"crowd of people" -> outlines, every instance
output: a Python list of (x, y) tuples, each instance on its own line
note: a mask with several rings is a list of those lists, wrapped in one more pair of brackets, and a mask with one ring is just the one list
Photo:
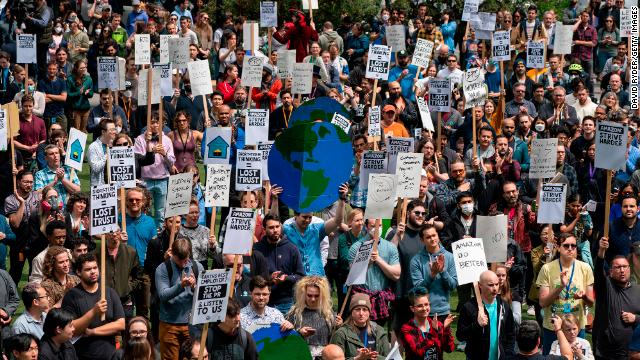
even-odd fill
[[(625, 0), (590, 0), (587, 5), (574, 0), (560, 14), (550, 9), (541, 14), (535, 4), (496, 11), (496, 30), (510, 31), (511, 61), (493, 61), (491, 41), (476, 38), (476, 29), (461, 19), (461, 9), (444, 8), (420, 1), (405, 9), (386, 3), (372, 19), (357, 19), (342, 13), (337, 24), (325, 20), (320, 26), (303, 10), (281, 11), (278, 26), (260, 36), (258, 50), (241, 39), (247, 17), (219, 9), (207, 12), (205, 0), (152, 2), (103, 0), (87, 1), (12, 1), (1, 11), (0, 104), (18, 103), (20, 132), (0, 154), (0, 317), (3, 355), (9, 359), (198, 359), (258, 359), (258, 347), (250, 331), (255, 324), (278, 323), (282, 331), (295, 330), (304, 338), (314, 359), (383, 359), (396, 341), (404, 359), (442, 359), (457, 350), (469, 359), (640, 359), (640, 211), (640, 118), (630, 90), (633, 43), (620, 29)], [(253, 252), (237, 257), (222, 253), (229, 207), (218, 209), (218, 226), (210, 232), (212, 208), (205, 208), (203, 157), (205, 130), (210, 127), (232, 128), (230, 164), (235, 167), (236, 152), (245, 148), (245, 121), (248, 107), (269, 110), (268, 138), (273, 141), (288, 128), (292, 114), (304, 102), (326, 96), (342, 104), (350, 114), (353, 167), (347, 182), (332, 190), (338, 201), (318, 213), (294, 213), (279, 197), (283, 190), (277, 183), (252, 191), (230, 191), (230, 206), (256, 209)], [(406, 204), (406, 217), (396, 210), (389, 228), (378, 229), (366, 215), (367, 183), (360, 175), (362, 154), (379, 146), (367, 136), (370, 111), (374, 104), (380, 107), (382, 137), (415, 137), (415, 152), (424, 155), (419, 195)], [(173, 70), (173, 95), (161, 97), (162, 106), (137, 105), (140, 66), (135, 65), (136, 34), (150, 34), (152, 63), (160, 59), (160, 34), (189, 38), (190, 61), (209, 61), (213, 94), (194, 97), (188, 70)], [(105, 255), (90, 232), (88, 187), (107, 183), (107, 147), (134, 147), (137, 185), (123, 193), (121, 227), (105, 236)], [(458, 240), (476, 237), (477, 216), (500, 214), (508, 216), (507, 260), (479, 274), (477, 286), (459, 284), (451, 246)], [(539, 180), (529, 177), (531, 144), (535, 139), (557, 138), (555, 182), (567, 184), (565, 219), (557, 225), (537, 222)], [(236, 265), (233, 291), (222, 322), (211, 323), (201, 345), (202, 327), (190, 325), (197, 277), (208, 269), (231, 269)], [(595, 167), (595, 133), (600, 121), (620, 122), (628, 129), (626, 169), (611, 172), (611, 193), (606, 193), (608, 171)], [(407, 50), (394, 52), (387, 82), (365, 78), (370, 45), (387, 44), (387, 27), (403, 25)], [(430, 115), (437, 132), (426, 130), (416, 99), (429, 99), (429, 79), (448, 79), (451, 83), (451, 112)], [(296, 50), (296, 61), (314, 64), (311, 93), (292, 95), (292, 79), (280, 78), (278, 59), (282, 50)], [(193, 195), (187, 215), (165, 218), (168, 177), (180, 173), (193, 173)], [(98, 57), (124, 57), (125, 90), (98, 89)], [(64, 164), (70, 128), (89, 134), (85, 177)], [(483, 72), (488, 95), (483, 105), (467, 107), (463, 86), (464, 72), (477, 67)], [(365, 283), (347, 288), (345, 281), (361, 243), (375, 239)], [(27, 67), (16, 63), (16, 34), (37, 34), (37, 64)], [(263, 61), (261, 86), (249, 88), (241, 83), (245, 56), (259, 56)], [(553, 53), (556, 23), (574, 27), (571, 55)], [(528, 40), (545, 41), (545, 69), (527, 67), (526, 46)], [(434, 42), (430, 65), (422, 69), (410, 63), (418, 38)], [(106, 281), (106, 299), (101, 298), (100, 281)]]

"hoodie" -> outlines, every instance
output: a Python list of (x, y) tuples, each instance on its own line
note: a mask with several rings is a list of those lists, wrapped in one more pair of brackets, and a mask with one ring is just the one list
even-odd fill
[(287, 275), (285, 281), (274, 285), (271, 290), (269, 306), (274, 306), (279, 304), (286, 303), (293, 300), (293, 290), (295, 285), (298, 280), (305, 276), (301, 255), (297, 247), (284, 236), (275, 244), (270, 243), (265, 235), (259, 242), (254, 245), (254, 250), (260, 252), (266, 260), (269, 274), (279, 271)]
[(342, 54), (344, 50), (344, 42), (342, 37), (334, 30), (329, 30), (323, 32), (319, 37), (319, 44), (322, 50), (328, 50), (329, 46), (332, 42), (336, 44), (339, 50), (339, 54)]

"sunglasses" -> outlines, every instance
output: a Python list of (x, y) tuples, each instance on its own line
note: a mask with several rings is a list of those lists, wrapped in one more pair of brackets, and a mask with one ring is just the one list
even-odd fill
[(572, 249), (576, 249), (577, 247), (577, 245), (575, 244), (562, 244), (562, 247), (567, 250)]
[(427, 215), (427, 212), (414, 211), (413, 214), (417, 216), (421, 216), (423, 217)]

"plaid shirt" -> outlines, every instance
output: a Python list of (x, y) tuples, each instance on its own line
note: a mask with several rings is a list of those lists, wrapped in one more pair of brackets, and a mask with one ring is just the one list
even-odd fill
[[(50, 183), (53, 182), (56, 176), (56, 172), (51, 170), (48, 165), (46, 167), (36, 173), (35, 178), (34, 190), (40, 190)], [(62, 181), (57, 181), (54, 185), (55, 190), (57, 191), (61, 201), (65, 204), (68, 194), (67, 190), (62, 183)], [(80, 182), (75, 172), (72, 179), (71, 176), (71, 168), (64, 165), (60, 165), (65, 169), (65, 174), (64, 178), (71, 181), (75, 185), (80, 186)]]
[[(401, 333), (399, 339), (405, 350), (405, 360), (412, 360), (435, 359), (443, 359), (443, 352), (451, 353), (454, 349), (454, 339), (450, 328), (444, 329), (443, 323), (439, 321), (437, 331), (433, 326), (429, 326), (429, 330), (425, 337), (422, 331), (416, 325), (413, 319), (401, 327)], [(428, 324), (432, 325), (430, 319)]]
[(375, 321), (389, 318), (391, 314), (389, 310), (389, 302), (394, 301), (395, 299), (395, 293), (390, 289), (386, 289), (378, 291), (371, 291), (362, 287), (355, 285), (353, 288), (353, 293), (363, 293), (369, 296), (371, 303), (370, 318)]
[[(584, 41), (588, 41), (592, 42), (595, 47), (597, 44), (597, 32), (595, 28), (591, 25), (585, 26), (587, 27), (579, 26), (574, 33), (573, 40)], [(574, 45), (572, 55), (583, 61), (591, 60), (593, 56), (593, 47), (589, 47), (584, 45)]]

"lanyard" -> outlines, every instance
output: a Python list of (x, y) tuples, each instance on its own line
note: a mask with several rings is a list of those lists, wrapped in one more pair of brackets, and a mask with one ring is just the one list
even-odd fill
[[(565, 288), (565, 300), (569, 300), (570, 296), (569, 297), (569, 292), (572, 281), (574, 275), (575, 265), (575, 260), (572, 265), (571, 275), (570, 276), (569, 281)], [(562, 265), (560, 259), (558, 259), (560, 269), (560, 273), (562, 273)]]
[(286, 127), (288, 128), (288, 120), (290, 119), (291, 115), (292, 112), (289, 112), (289, 117), (287, 117), (286, 111), (284, 106), (282, 107), (283, 115)]
[(414, 318), (414, 324), (418, 329), (420, 333), (420, 340), (426, 340), (429, 332), (430, 330), (430, 326), (427, 318), (427, 327), (426, 331), (422, 331), (420, 327)]
[(368, 329), (365, 329), (364, 336), (364, 347), (367, 348), (368, 348)]

